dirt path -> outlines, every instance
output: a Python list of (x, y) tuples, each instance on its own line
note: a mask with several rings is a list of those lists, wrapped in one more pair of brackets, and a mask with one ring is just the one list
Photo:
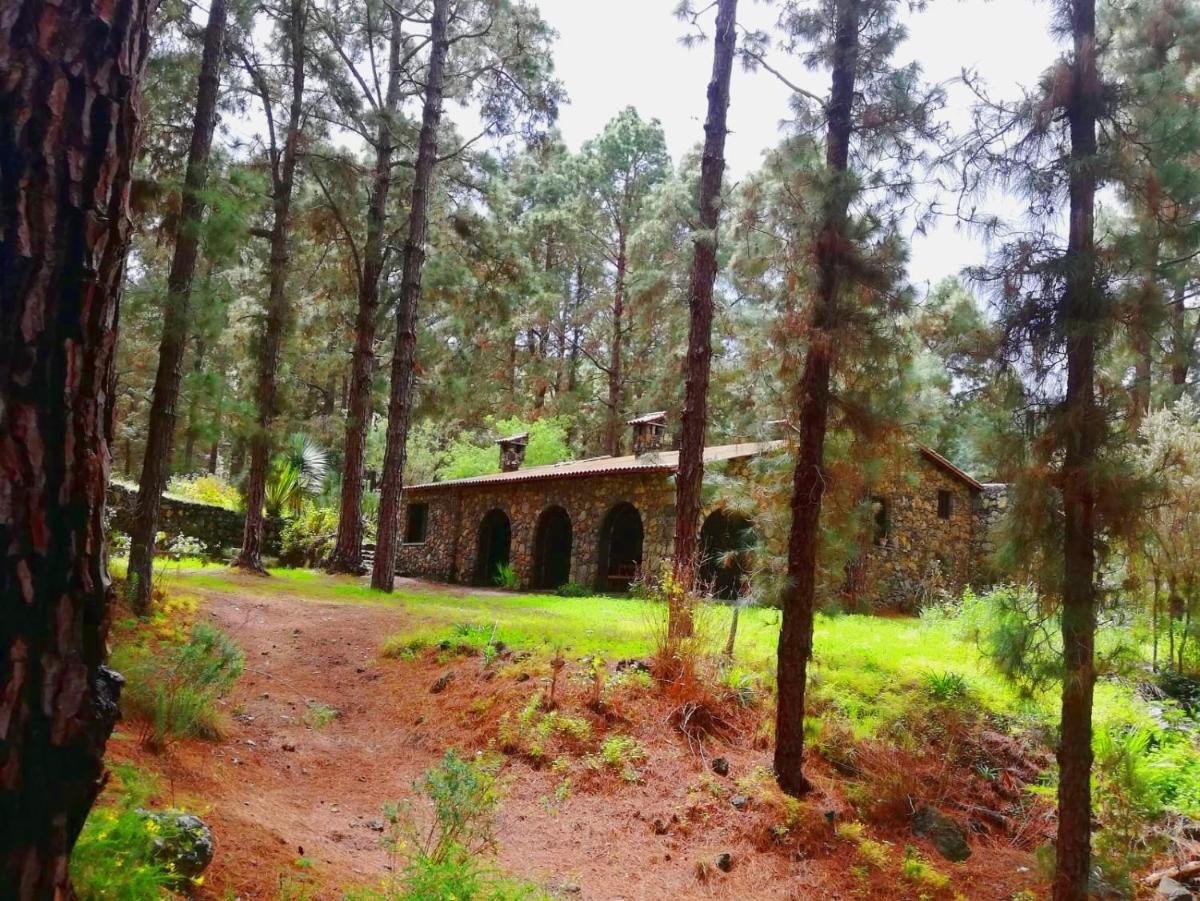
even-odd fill
[[(203, 890), (204, 897), (277, 898), (282, 876), (297, 874), (296, 858), (311, 860), (314, 898), (341, 898), (339, 887), (376, 882), (388, 872), (377, 826), (383, 803), (411, 796), (411, 783), (451, 746), (474, 751), (487, 741), (478, 714), (496, 693), (530, 695), (534, 683), (490, 682), (474, 658), (442, 666), (430, 659), (402, 663), (376, 660), (380, 640), (406, 625), (404, 608), (205, 591), (200, 614), (232, 635), (246, 654), (246, 672), (227, 703), (231, 717), (227, 736), (220, 743), (184, 742), (158, 758), (144, 754), (130, 738), (115, 740), (110, 749), (115, 759), (133, 759), (162, 773), (172, 802), (198, 810), (213, 825), (218, 850)], [(706, 770), (662, 719), (663, 710), (651, 704), (622, 726), (645, 744), (650, 755), (642, 783), (554, 798), (558, 777), (515, 761), (504, 767), (510, 783), (499, 821), (499, 866), (564, 898), (596, 899), (862, 897), (862, 885), (846, 874), (849, 866), (833, 840), (811, 857), (757, 852), (745, 816), (717, 797), (696, 797), (695, 784)], [(736, 747), (726, 752), (736, 776), (768, 763), (766, 752)], [(733, 871), (698, 880), (697, 863), (713, 861), (721, 851), (733, 854)], [(994, 868), (987, 888), (969, 897), (1006, 899), (1025, 879), (995, 881)], [(657, 835), (652, 823), (688, 810), (688, 824)], [(336, 709), (339, 715), (325, 726), (311, 726), (314, 704)], [(450, 667), (460, 674), (442, 694), (430, 694), (430, 685)], [(1016, 873), (1020, 858), (1007, 859), (999, 849), (1001, 872)], [(891, 885), (883, 895), (915, 899)]]

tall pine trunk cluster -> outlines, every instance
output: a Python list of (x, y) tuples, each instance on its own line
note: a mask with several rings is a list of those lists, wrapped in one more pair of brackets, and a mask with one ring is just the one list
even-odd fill
[(148, 25), (152, 5), (140, 0), (118, 0), (102, 5), (65, 0), (16, 0), (0, 14), (0, 364), (0, 588), (0, 895), (17, 899), (72, 898), (68, 857), (103, 782), (103, 750), (116, 720), (121, 678), (104, 667), (110, 585), (104, 558), (104, 500), (111, 458), (118, 307), (131, 228), (128, 197), (140, 126), (138, 90), (149, 50)]
[(707, 109), (701, 171), (697, 226), (692, 237), (693, 253), (688, 292), (689, 324), (687, 357), (685, 363), (685, 392), (676, 483), (676, 515), (674, 537), (673, 576), (683, 595), (673, 599), (668, 625), (669, 637), (686, 637), (693, 632), (692, 612), (688, 602), (694, 591), (698, 564), (698, 546), (707, 416), (707, 401), (712, 355), (713, 291), (718, 269), (717, 242), (731, 78), (735, 52), (737, 0), (720, 0), (717, 7), (712, 73), (707, 90)]
[(340, 509), (336, 539), (328, 566), (329, 572), (358, 574), (362, 569), (363, 519), (362, 513), (363, 483), (368, 431), (373, 407), (372, 384), (376, 368), (374, 348), (384, 264), (388, 200), (393, 179), (392, 169), (401, 94), (401, 73), (402, 19), (394, 9), (390, 16), (388, 76), (384, 108), (380, 110), (375, 152), (375, 162), (368, 204), (366, 234), (358, 283), (358, 307), (355, 324), (355, 340), (352, 356)]
[[(135, 613), (144, 617), (150, 611), (155, 543), (162, 494), (169, 476), (184, 353), (188, 337), (192, 283), (200, 247), (200, 232), (205, 206), (202, 193), (208, 178), (208, 163), (216, 121), (220, 71), (223, 59), (227, 12), (226, 0), (212, 0), (204, 39), (195, 112), (182, 194), (180, 215), (164, 307), (162, 336), (147, 428), (147, 436), (135, 514), (130, 531), (130, 551), (126, 591)], [(203, 351), (197, 352), (197, 368), (201, 365)]]
[[(269, 289), (264, 322), (257, 354), (258, 366), (255, 394), (256, 418), (250, 441), (250, 467), (245, 490), (245, 522), (242, 547), (234, 565), (251, 572), (265, 574), (262, 556), (264, 541), (264, 505), (272, 445), (271, 428), (277, 412), (278, 364), (291, 309), (287, 293), (291, 207), (303, 125), (305, 74), (305, 28), (308, 11), (305, 0), (291, 0), (287, 26), (290, 60), (290, 98), (282, 149), (278, 145), (272, 129), (270, 156), (273, 213), (268, 270)], [(255, 80), (268, 116), (272, 102), (271, 88), (260, 69), (250, 73)]]
[(403, 253), (402, 270), (396, 317), (396, 334), (392, 365), (384, 466), (382, 479), (376, 549), (371, 580), (373, 588), (390, 592), (394, 585), (399, 536), (402, 489), (413, 400), (417, 313), (427, 241), (429, 192), (437, 156), (438, 132), (442, 110), (446, 62), (449, 46), (447, 24), (449, 0), (434, 0), (431, 28), (431, 53), (426, 80), (422, 118), (410, 205), (409, 226)]

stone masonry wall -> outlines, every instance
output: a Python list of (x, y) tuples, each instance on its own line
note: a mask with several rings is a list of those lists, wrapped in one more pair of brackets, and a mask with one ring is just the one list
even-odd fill
[[(668, 472), (587, 476), (575, 478), (438, 486), (406, 491), (401, 516), (406, 525), (408, 504), (428, 504), (425, 542), (402, 544), (398, 554), (398, 573), (444, 581), (473, 582), (482, 520), (491, 509), (503, 510), (512, 525), (510, 560), (523, 588), (533, 582), (536, 527), (541, 513), (553, 505), (565, 508), (571, 520), (572, 542), (570, 580), (590, 587), (596, 585), (601, 527), (606, 514), (621, 501), (631, 503), (640, 513), (644, 531), (642, 572), (655, 578), (673, 552), (675, 500), (674, 480)], [(923, 594), (937, 588), (955, 592), (976, 579), (989, 521), (986, 512), (998, 503), (989, 491), (979, 492), (919, 454), (907, 475), (879, 486), (872, 493), (888, 503), (890, 527), (883, 544), (869, 547), (853, 577), (859, 599), (876, 605), (910, 609)], [(948, 520), (938, 516), (938, 489), (951, 492), (952, 508)]]
[[(241, 547), (244, 528), (244, 514), (221, 507), (164, 495), (161, 502), (158, 530), (169, 535), (184, 535), (201, 541), (214, 553), (224, 549)], [(125, 533), (130, 531), (137, 500), (138, 489), (114, 482), (109, 485), (107, 493), (107, 505), (110, 512), (110, 526)], [(281, 522), (269, 517), (266, 522), (265, 537), (266, 551), (270, 554), (278, 554)]]
[(432, 488), (405, 492), (401, 522), (407, 524), (407, 506), (412, 503), (428, 503), (426, 540), (422, 543), (400, 545), (397, 570), (403, 574), (456, 582), (470, 582), (474, 578), (481, 520), (490, 510), (500, 509), (508, 516), (512, 527), (510, 561), (523, 587), (532, 584), (535, 536), (539, 517), (548, 507), (559, 506), (567, 511), (572, 523), (571, 581), (591, 586), (596, 582), (601, 526), (606, 514), (621, 502), (629, 502), (640, 512), (643, 529), (643, 572), (657, 575), (671, 551), (674, 527), (674, 484), (667, 473), (596, 475), (591, 477)]
[[(872, 496), (883, 499), (888, 505), (889, 530), (882, 543), (869, 547), (857, 578), (864, 598), (886, 607), (910, 609), (926, 593), (937, 588), (956, 592), (972, 580), (975, 558), (973, 550), (976, 492), (962, 481), (919, 455), (916, 466), (902, 477), (882, 483), (872, 490)], [(950, 518), (939, 517), (938, 490), (949, 490), (952, 499)]]

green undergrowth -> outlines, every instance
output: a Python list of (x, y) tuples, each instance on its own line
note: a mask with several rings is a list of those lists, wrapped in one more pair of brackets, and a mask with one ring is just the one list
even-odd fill
[(70, 868), (75, 891), (83, 901), (107, 899), (126, 901), (164, 897), (172, 890), (182, 888), (187, 881), (198, 886), (204, 879), (186, 880), (173, 871), (173, 867), (156, 856), (156, 843), (165, 839), (164, 826), (138, 812), (161, 790), (156, 777), (129, 764), (114, 764), (109, 767), (112, 778), (100, 800), (92, 809), (72, 853)]

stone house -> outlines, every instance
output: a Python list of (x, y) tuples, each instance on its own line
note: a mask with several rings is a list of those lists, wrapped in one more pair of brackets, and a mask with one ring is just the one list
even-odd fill
[[(522, 467), (527, 436), (519, 435), (499, 440), (501, 469), (498, 473), (411, 486), (403, 490), (402, 538), (397, 567), (399, 574), (451, 582), (494, 586), (501, 565), (510, 567), (522, 588), (551, 590), (571, 581), (599, 591), (622, 591), (643, 574), (656, 575), (672, 555), (678, 451), (665, 449), (666, 414), (657, 413), (631, 420), (634, 453), (619, 457), (606, 456), (532, 467)], [(987, 519), (982, 501), (989, 489), (928, 448), (917, 448), (912, 472), (895, 484), (880, 487), (876, 497), (876, 536), (847, 580), (882, 586), (882, 597), (911, 593), (914, 585), (935, 570), (951, 589), (974, 580)], [(753, 523), (722, 510), (719, 503), (701, 512), (702, 580), (717, 597), (734, 598), (744, 589), (743, 551), (753, 540)], [(784, 441), (716, 445), (704, 449), (706, 473), (717, 463), (738, 468), (741, 461), (787, 447)]]

